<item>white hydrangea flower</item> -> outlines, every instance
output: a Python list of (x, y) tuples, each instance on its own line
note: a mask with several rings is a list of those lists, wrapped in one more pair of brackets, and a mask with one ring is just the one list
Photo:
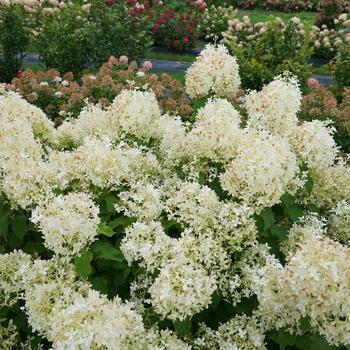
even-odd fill
[(298, 331), (302, 319), (308, 317), (313, 328), (326, 338), (329, 343), (337, 345), (350, 343), (350, 309), (348, 297), (350, 290), (350, 271), (348, 267), (350, 255), (350, 248), (345, 247), (340, 244), (325, 237), (318, 236), (307, 239), (300, 245), (294, 254), (290, 255), (284, 268), (278, 265), (263, 269), (260, 281), (256, 283), (256, 291), (259, 303), (260, 314), (270, 326), (278, 328), (286, 327), (292, 332)]
[(112, 139), (117, 137), (119, 132), (116, 123), (112, 124), (111, 115), (107, 112), (97, 105), (87, 105), (80, 113), (77, 119), (70, 121), (64, 121), (63, 124), (58, 127), (57, 134), (58, 143), (59, 147), (68, 147), (72, 144), (76, 145), (80, 145), (83, 143), (84, 139), (91, 136), (98, 137), (108, 136)]
[(141, 220), (156, 220), (161, 215), (164, 205), (161, 200), (162, 190), (149, 183), (145, 184), (141, 182), (136, 182), (135, 184), (131, 184), (130, 190), (122, 192), (119, 195), (120, 205), (118, 202), (115, 206), (116, 210), (124, 213), (124, 215), (131, 217), (136, 217)]
[(213, 190), (206, 186), (201, 186), (196, 182), (185, 182), (179, 184), (179, 189), (169, 193), (169, 198), (166, 203), (168, 217), (190, 226), (198, 231), (206, 230), (210, 229), (217, 224), (216, 219), (219, 215), (221, 204), (217, 195)]
[(239, 128), (241, 120), (239, 113), (227, 100), (221, 99), (210, 99), (203, 108), (199, 109), (194, 127), (188, 135), (188, 152), (191, 157), (206, 158), (219, 162), (226, 162), (234, 157), (236, 154), (242, 131)]
[(232, 196), (241, 199), (244, 203), (257, 209), (261, 209), (265, 207), (269, 207), (279, 202), (280, 198), (293, 184), (299, 170), (296, 157), (295, 156), (286, 140), (276, 135), (270, 135), (265, 132), (259, 132), (251, 130), (247, 130), (246, 135), (246, 142), (242, 143), (242, 147), (237, 157), (231, 163), (221, 177), (221, 182), (223, 189), (227, 190)]
[(49, 163), (25, 157), (15, 157), (5, 163), (6, 164), (1, 185), (3, 191), (6, 195), (13, 207), (18, 207), (27, 208), (37, 203), (48, 195), (54, 187), (56, 187), (58, 180), (55, 169)]
[(96, 291), (90, 290), (84, 295), (78, 294), (73, 294), (71, 302), (65, 308), (61, 308), (55, 313), (55, 317), (52, 318), (48, 338), (53, 340), (55, 349), (69, 349), (74, 350), (85, 349), (132, 350), (144, 333), (144, 328), (141, 316), (134, 311), (126, 304), (122, 303), (121, 299), (117, 297), (112, 300), (108, 300), (106, 296), (101, 295)]
[(160, 111), (156, 97), (154, 92), (148, 91), (145, 92), (137, 90), (123, 90), (114, 100), (108, 110), (108, 112), (113, 123), (118, 126), (127, 134), (131, 134), (139, 138), (144, 138), (148, 139), (154, 137), (154, 128), (157, 127), (157, 123), (160, 117)]
[(304, 193), (302, 197), (298, 200), (303, 203), (313, 203), (320, 207), (332, 208), (336, 206), (338, 202), (345, 200), (350, 201), (350, 167), (344, 164), (339, 164), (331, 167), (320, 169), (311, 170), (310, 175), (313, 181), (313, 187), (311, 193)]
[(55, 152), (51, 153), (49, 161), (56, 170), (60, 177), (63, 185), (73, 180), (80, 180), (82, 188), (88, 188), (90, 183), (99, 188), (112, 188), (118, 185), (129, 176), (129, 159), (121, 147), (113, 148), (110, 138), (104, 137), (102, 140), (94, 137), (87, 137), (81, 146), (70, 152)]
[(20, 272), (21, 267), (28, 269), (31, 264), (31, 256), (21, 251), (16, 251), (6, 254), (1, 254), (0, 257), (0, 307), (8, 306), (9, 307), (13, 305), (17, 300), (20, 293), (24, 287), (21, 282), (22, 280), (22, 275)]
[(145, 268), (152, 273), (156, 269), (158, 269), (164, 263), (172, 259), (176, 256), (176, 249), (177, 240), (167, 236), (160, 222), (152, 221), (153, 222), (146, 223), (136, 222), (130, 227), (126, 229), (126, 233), (121, 244), (121, 249), (125, 257), (129, 264), (136, 261), (139, 262), (140, 266)]
[(251, 91), (245, 98), (245, 104), (248, 114), (248, 124), (256, 128), (265, 128), (271, 132), (283, 135), (288, 135), (298, 124), (297, 113), (300, 108), (302, 95), (296, 77), (291, 77), (287, 78), (282, 76), (278, 76), (270, 83), (264, 86), (261, 91)]
[(195, 267), (189, 262), (182, 259), (179, 261), (173, 261), (161, 268), (160, 273), (149, 290), (151, 297), (151, 302), (156, 312), (163, 316), (173, 320), (183, 320), (208, 307), (211, 302), (211, 295), (217, 289), (215, 279), (207, 274), (203, 268)]
[(318, 169), (323, 169), (333, 165), (337, 157), (338, 148), (333, 138), (334, 128), (328, 126), (327, 122), (316, 120), (309, 122), (305, 122), (296, 128), (295, 127), (289, 139), (293, 149), (301, 160), (307, 164), (309, 168)]
[(329, 222), (329, 232), (332, 238), (340, 241), (341, 243), (349, 245), (350, 243), (350, 201), (342, 201), (337, 204), (337, 206), (330, 211)]
[(100, 221), (98, 216), (99, 212), (99, 208), (94, 203), (90, 196), (84, 193), (70, 193), (66, 195), (60, 195), (56, 197), (47, 198), (33, 211), (31, 219), (35, 224), (38, 224), (39, 228), (43, 235), (45, 246), (56, 254), (64, 256), (74, 256), (79, 254), (79, 252), (94, 241), (97, 234), (97, 228)]
[(327, 234), (326, 225), (326, 220), (322, 218), (315, 214), (310, 214), (305, 216), (298, 220), (298, 222), (293, 224), (292, 228), (290, 230), (287, 238), (282, 245), (282, 249), (286, 255), (291, 252), (295, 252), (298, 247), (306, 240), (320, 236), (323, 236)]
[(219, 326), (218, 330), (215, 331), (203, 325), (200, 327), (198, 337), (195, 342), (200, 345), (204, 342), (203, 346), (198, 347), (204, 350), (213, 350), (211, 349), (226, 350), (230, 349), (235, 350), (245, 349), (243, 350), (266, 350), (264, 339), (265, 338), (264, 331), (260, 326), (257, 317), (249, 317), (244, 314), (236, 316), (229, 321)]
[(54, 142), (55, 138), (55, 131), (53, 122), (49, 120), (43, 111), (37, 107), (29, 103), (25, 100), (16, 92), (10, 91), (0, 96), (0, 116), (1, 120), (6, 119), (13, 122), (17, 120), (24, 120), (30, 124), (34, 133), (35, 137), (43, 141)]
[(216, 46), (209, 44), (201, 52), (197, 59), (188, 70), (186, 74), (186, 91), (191, 98), (204, 97), (213, 94), (219, 97), (226, 97), (234, 95), (238, 90), (240, 85), (239, 68), (235, 57), (231, 56), (225, 46), (221, 45)]

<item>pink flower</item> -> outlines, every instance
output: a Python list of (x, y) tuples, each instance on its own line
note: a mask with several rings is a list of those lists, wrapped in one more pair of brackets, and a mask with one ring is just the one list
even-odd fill
[(316, 89), (320, 87), (320, 84), (318, 80), (314, 78), (309, 78), (307, 82), (308, 87), (311, 88)]
[(156, 74), (152, 74), (150, 77), (150, 80), (154, 82), (158, 80), (158, 76)]
[(142, 66), (144, 70), (145, 70), (147, 71), (152, 69), (152, 63), (149, 61), (144, 61), (143, 66)]
[(123, 55), (119, 57), (119, 62), (123, 64), (127, 64), (128, 62), (128, 57), (125, 55)]
[(114, 56), (110, 56), (110, 58), (108, 60), (108, 64), (111, 66), (117, 63), (118, 63), (118, 59)]

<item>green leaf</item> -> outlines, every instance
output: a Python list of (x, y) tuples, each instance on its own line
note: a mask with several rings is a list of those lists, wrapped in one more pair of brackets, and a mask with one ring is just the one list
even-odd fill
[(294, 205), (294, 200), (292, 196), (289, 194), (288, 193), (284, 194), (281, 198), (281, 200), (285, 208), (286, 208), (290, 207)]
[(118, 287), (125, 283), (131, 271), (129, 268), (126, 269), (116, 274), (113, 280), (115, 286)]
[(104, 241), (97, 241), (99, 242), (95, 242), (92, 246), (92, 251), (95, 257), (100, 259), (111, 260), (121, 262), (124, 260), (124, 257), (120, 250), (114, 247), (111, 243)]
[(313, 188), (314, 184), (313, 180), (309, 174), (307, 180), (304, 185), (306, 190), (308, 193), (312, 193), (311, 192)]
[(108, 195), (105, 197), (106, 207), (107, 212), (111, 213), (115, 212), (114, 204), (118, 202), (118, 198), (116, 196), (112, 195)]
[(188, 320), (177, 320), (173, 321), (173, 323), (176, 333), (180, 336), (184, 336), (188, 334), (190, 332), (191, 328), (191, 320), (187, 319)]
[(0, 236), (5, 236), (8, 234), (9, 220), (10, 212), (10, 208), (9, 206), (6, 202), (2, 202), (0, 205)]
[(96, 277), (91, 280), (92, 287), (96, 290), (102, 293), (107, 294), (108, 292), (108, 283), (106, 279), (107, 278), (101, 277)]
[(93, 271), (91, 266), (90, 264), (94, 255), (90, 252), (86, 252), (75, 258), (74, 263), (78, 275), (83, 278), (87, 278), (91, 273)]
[(121, 216), (123, 217), (119, 217), (111, 221), (108, 225), (113, 229), (117, 228), (118, 227), (126, 227), (130, 225), (133, 221), (131, 218), (125, 217)]
[(292, 221), (296, 221), (301, 217), (305, 214), (304, 213), (303, 211), (300, 207), (294, 206), (287, 208), (287, 213), (290, 218)]
[(113, 229), (106, 224), (105, 222), (101, 222), (98, 226), (97, 232), (99, 233), (97, 234), (101, 234), (106, 236), (111, 237), (114, 235)]
[(284, 350), (286, 346), (293, 345), (296, 343), (296, 339), (297, 337), (283, 330), (280, 330), (279, 332), (279, 336), (278, 336), (280, 348), (282, 350)]
[(42, 253), (46, 251), (46, 247), (42, 244), (44, 243), (36, 242), (27, 242), (23, 248), (23, 251), (29, 254), (40, 253)]
[(264, 224), (264, 231), (265, 231), (269, 230), (272, 226), (274, 221), (274, 214), (271, 208), (267, 208), (263, 210), (259, 215), (263, 220)]
[(18, 216), (17, 214), (11, 222), (11, 227), (14, 233), (18, 238), (22, 239), (27, 232), (28, 228), (28, 223), (27, 218), (25, 215), (21, 215), (19, 214)]
[(325, 339), (322, 336), (318, 335), (313, 335), (311, 336), (310, 337), (312, 342), (310, 350), (335, 350), (336, 348), (336, 347), (329, 345)]
[(219, 303), (221, 299), (221, 297), (220, 293), (216, 290), (212, 295), (212, 302), (211, 306), (212, 308), (216, 308)]
[(273, 225), (270, 230), (272, 235), (279, 238), (280, 240), (284, 240), (287, 236), (288, 235), (288, 231), (285, 227), (281, 226)]

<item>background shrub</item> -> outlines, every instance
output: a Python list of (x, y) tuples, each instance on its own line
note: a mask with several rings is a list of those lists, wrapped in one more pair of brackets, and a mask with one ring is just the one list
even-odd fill
[(281, 74), (286, 70), (297, 76), (303, 87), (305, 87), (306, 81), (311, 75), (311, 65), (308, 63), (313, 50), (309, 47), (308, 40), (305, 40), (305, 32), (299, 18), (293, 18), (286, 24), (279, 18), (272, 18), (266, 23), (260, 23), (253, 25), (248, 18), (244, 18), (243, 22), (237, 21), (233, 21), (228, 32), (224, 34), (224, 39), (233, 54), (237, 56), (239, 62), (241, 79), (243, 88), (256, 89), (261, 89), (262, 86), (272, 80), (274, 76)]
[(9, 82), (15, 76), (16, 76), (21, 67), (24, 54), (28, 44), (29, 36), (25, 21), (25, 18), (23, 14), (23, 8), (15, 5), (5, 5), (0, 2), (0, 81), (5, 82)]
[(47, 67), (55, 68), (63, 72), (71, 71), (77, 73), (88, 67), (96, 68), (106, 61), (111, 54), (118, 55), (126, 54), (133, 59), (139, 59), (144, 57), (152, 42), (150, 30), (151, 24), (144, 7), (136, 6), (137, 4), (128, 4), (124, 1), (118, 2), (110, 2), (94, 1), (90, 4), (55, 7), (47, 7), (41, 10), (38, 19), (38, 26), (36, 41), (36, 45), (42, 60)]
[(335, 26), (334, 20), (341, 14), (343, 9), (342, 6), (342, 1), (340, 0), (322, 0), (320, 3), (320, 11), (317, 16), (316, 19), (316, 25), (320, 26), (325, 25), (329, 28), (334, 28)]
[(204, 2), (200, 1), (194, 2), (186, 0), (182, 2), (178, 1), (171, 1), (166, 3), (166, 6), (158, 5), (151, 9), (154, 14), (154, 22), (153, 33), (156, 45), (166, 47), (178, 51), (183, 51), (190, 47), (194, 47), (200, 33), (199, 28), (201, 13), (205, 10), (206, 6)]

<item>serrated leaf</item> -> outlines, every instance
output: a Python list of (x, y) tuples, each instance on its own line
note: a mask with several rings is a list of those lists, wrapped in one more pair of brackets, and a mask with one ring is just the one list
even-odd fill
[(95, 242), (92, 246), (92, 249), (93, 255), (97, 258), (101, 259), (110, 260), (121, 262), (124, 260), (124, 257), (120, 250), (113, 246), (111, 243), (103, 241), (97, 241), (99, 242)]
[(18, 238), (22, 239), (27, 232), (28, 228), (28, 221), (26, 216), (25, 215), (21, 215), (19, 214), (18, 216), (17, 214), (11, 222), (11, 227), (14, 233)]
[(111, 237), (115, 234), (112, 228), (108, 226), (105, 222), (101, 222), (98, 226), (97, 233), (103, 235), (110, 237)]
[(188, 320), (181, 320), (183, 321), (177, 320), (173, 321), (173, 323), (176, 333), (180, 336), (184, 336), (190, 332), (191, 328), (191, 320), (187, 319)]
[(75, 258), (74, 263), (78, 275), (83, 278), (87, 278), (91, 273), (93, 271), (91, 266), (90, 264), (94, 255), (90, 252), (86, 252)]

